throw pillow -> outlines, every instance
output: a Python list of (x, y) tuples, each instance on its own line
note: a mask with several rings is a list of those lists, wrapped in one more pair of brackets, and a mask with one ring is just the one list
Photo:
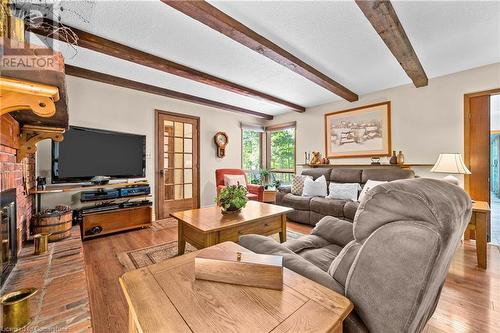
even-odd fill
[(244, 175), (224, 175), (224, 182), (225, 186), (228, 186), (241, 185), (245, 187), (247, 186), (246, 181), (246, 179)]
[(359, 197), (358, 201), (362, 201), (366, 195), (367, 192), (371, 189), (378, 185), (383, 184), (388, 182), (386, 181), (380, 181), (368, 180), (363, 188), (363, 189), (360, 194)]
[(327, 198), (333, 199), (337, 199), (357, 201), (358, 199), (358, 194), (361, 189), (360, 183), (330, 183), (329, 188), (329, 193)]
[(305, 179), (308, 178), (313, 178), (310, 176), (301, 175), (297, 175), (293, 177), (291, 189), (291, 194), (297, 195), (301, 196), (303, 191), (304, 183)]
[(304, 182), (304, 186), (302, 196), (309, 197), (326, 197), (327, 195), (327, 186), (326, 179), (323, 175), (315, 180), (311, 178), (306, 178)]

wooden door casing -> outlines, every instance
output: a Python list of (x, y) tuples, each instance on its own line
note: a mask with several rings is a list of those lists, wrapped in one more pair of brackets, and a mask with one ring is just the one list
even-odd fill
[(468, 103), (465, 116), (466, 124), (465, 128), (466, 150), (465, 161), (469, 168), (471, 174), (466, 176), (466, 189), (473, 200), (489, 202), (490, 200), (490, 134), (490, 95), (482, 95), (468, 98)]
[[(156, 168), (155, 172), (156, 176), (156, 219), (167, 218), (171, 212), (196, 208), (200, 206), (200, 190), (199, 181), (200, 177), (199, 158), (199, 118), (192, 116), (156, 110)], [(188, 127), (191, 133), (187, 136), (186, 131)]]

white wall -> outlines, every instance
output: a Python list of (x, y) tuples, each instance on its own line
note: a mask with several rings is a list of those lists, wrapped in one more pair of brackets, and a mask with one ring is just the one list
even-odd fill
[[(70, 125), (74, 125), (146, 135), (146, 148), (148, 157), (146, 161), (146, 177), (152, 186), (154, 193), (154, 174), (155, 170), (154, 159), (155, 140), (154, 135), (154, 110), (157, 109), (200, 117), (200, 178), (201, 206), (212, 205), (216, 196), (214, 170), (220, 168), (241, 168), (241, 135), (240, 122), (253, 123), (260, 123), (257, 118), (229, 112), (141, 92), (78, 78), (67, 76), (67, 85), (69, 105), (69, 119)], [(38, 144), (37, 161), (37, 174), (46, 177), (50, 177), (50, 141), (43, 141)], [(227, 133), (230, 141), (226, 149), (226, 157), (222, 159), (216, 157), (216, 148), (213, 142), (213, 136), (218, 131), (223, 131)], [(65, 194), (45, 194), (43, 198), (43, 207), (53, 207), (56, 203), (71, 203), (71, 195)]]
[[(276, 117), (269, 123), (274, 124), (292, 121), (297, 121), (297, 163), (303, 163), (305, 151), (320, 151), (324, 156), (325, 152), (324, 141), (324, 114), (385, 101), (391, 101), (392, 133), (392, 144), (393, 150), (403, 150), (406, 163), (434, 164), (440, 152), (458, 152), (463, 153), (464, 137), (464, 94), (496, 88), (500, 87), (500, 63), (498, 63), (428, 80), (430, 85), (422, 88), (416, 88), (412, 85), (405, 85), (362, 96), (357, 102), (351, 103), (344, 101), (327, 104), (307, 109), (305, 113), (298, 113), (292, 112)], [(354, 163), (365, 164), (370, 163), (369, 158), (344, 158), (334, 160), (333, 164), (349, 164)], [(418, 175), (425, 176), (443, 177), (441, 175), (429, 174), (429, 167), (425, 168), (415, 168)]]

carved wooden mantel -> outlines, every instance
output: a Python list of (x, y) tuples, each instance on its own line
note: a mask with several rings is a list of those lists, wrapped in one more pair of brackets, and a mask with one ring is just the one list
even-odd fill
[(0, 116), (10, 112), (19, 111), (33, 112), (40, 117), (52, 117), (56, 112), (55, 102), (59, 101), (59, 91), (57, 87), (23, 80), (0, 77), (0, 97), (2, 102), (1, 105)]
[[(0, 77), (0, 88), (1, 112), (0, 116), (14, 111), (32, 112), (41, 117), (47, 118), (53, 116), (56, 112), (55, 102), (59, 101), (59, 91), (57, 87), (23, 80)], [(24, 125), (21, 130), (19, 141), (19, 147), (16, 158), (18, 163), (28, 155), (36, 152), (36, 143), (45, 139), (51, 139), (58, 142), (63, 140), (64, 128), (59, 128), (28, 125)]]
[[(68, 126), (67, 94), (65, 84), (64, 61), (62, 54), (42, 46), (38, 46), (6, 38), (0, 38), (0, 49), (4, 58), (10, 61), (3, 61), (0, 65), (0, 115), (4, 121), (8, 121), (13, 126), (2, 126), (1, 137), (4, 141), (9, 139), (9, 136), (17, 136), (11, 139), (17, 151), (16, 156), (18, 162), (36, 151), (36, 143), (45, 139), (51, 139), (55, 141), (62, 141), (64, 132)], [(40, 58), (46, 61), (33, 61)], [(9, 128), (18, 128), (14, 132)]]

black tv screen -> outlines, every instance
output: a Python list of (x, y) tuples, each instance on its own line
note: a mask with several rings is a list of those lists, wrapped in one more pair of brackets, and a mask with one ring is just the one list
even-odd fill
[(87, 181), (96, 176), (108, 176), (112, 178), (124, 178), (145, 177), (145, 143), (146, 137), (142, 135), (129, 134), (81, 127), (71, 126), (69, 130), (65, 132), (63, 142), (52, 142), (52, 182), (72, 182)]

